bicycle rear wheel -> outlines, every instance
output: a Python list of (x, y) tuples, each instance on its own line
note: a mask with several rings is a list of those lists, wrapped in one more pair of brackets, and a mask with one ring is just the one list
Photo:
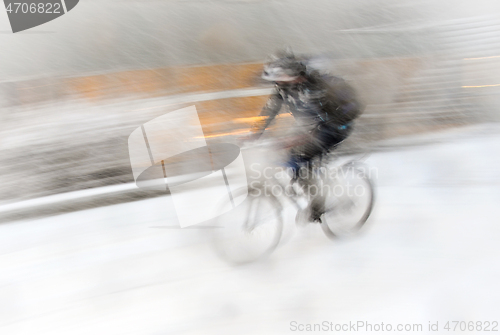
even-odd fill
[(365, 223), (369, 217), (373, 208), (374, 198), (374, 190), (373, 185), (364, 166), (349, 163), (344, 165), (338, 170), (335, 178), (330, 181), (330, 191), (325, 200), (325, 211), (321, 218), (322, 221), (321, 226), (327, 237), (334, 239), (340, 237), (347, 237), (352, 235), (358, 231)]
[[(273, 252), (278, 245), (281, 237), (283, 228), (282, 207), (278, 200), (272, 196), (256, 195), (250, 192), (247, 199), (233, 209), (217, 218), (216, 221), (217, 228), (213, 230), (213, 241), (215, 249), (220, 256), (227, 261), (234, 264), (241, 264), (255, 261), (264, 257)], [(225, 203), (221, 206), (231, 206), (231, 203)], [(247, 190), (239, 190), (242, 192)], [(237, 197), (237, 193), (233, 196)]]

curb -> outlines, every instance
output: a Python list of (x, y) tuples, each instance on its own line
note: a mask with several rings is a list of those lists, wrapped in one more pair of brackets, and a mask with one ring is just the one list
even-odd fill
[[(470, 126), (463, 128), (459, 128), (428, 134), (408, 136), (382, 141), (373, 147), (373, 152), (384, 151), (404, 147), (426, 145), (449, 141), (455, 139), (459, 133), (462, 139), (465, 137), (474, 137), (480, 135), (499, 134), (500, 126), (496, 124), (483, 124), (481, 125)], [(82, 200), (93, 197), (105, 195), (109, 196), (117, 194), (133, 192), (140, 190), (135, 183), (122, 184), (72, 192), (65, 193), (17, 202), (0, 206), (0, 213), (4, 213), (12, 211), (31, 209), (35, 207), (51, 205), (69, 201)], [(185, 175), (178, 178), (185, 178)]]

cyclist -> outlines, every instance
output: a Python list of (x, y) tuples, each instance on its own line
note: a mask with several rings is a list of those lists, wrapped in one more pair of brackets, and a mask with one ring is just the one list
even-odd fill
[[(336, 145), (344, 140), (352, 133), (353, 121), (361, 112), (361, 108), (351, 87), (338, 77), (322, 75), (317, 71), (310, 71), (304, 63), (295, 57), (291, 51), (283, 51), (274, 56), (264, 67), (262, 78), (275, 83), (274, 91), (263, 108), (258, 122), (253, 125), (251, 134), (246, 140), (253, 140), (258, 139), (284, 106), (294, 117), (297, 124), (307, 135), (300, 145), (291, 148), (288, 164), (292, 171), (292, 183), (300, 178), (300, 168), (309, 168), (312, 160), (328, 151)], [(322, 213), (321, 208), (312, 208), (311, 220), (320, 221), (319, 217)]]

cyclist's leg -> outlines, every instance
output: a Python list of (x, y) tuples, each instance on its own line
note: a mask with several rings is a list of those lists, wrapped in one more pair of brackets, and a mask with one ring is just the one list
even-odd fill
[(325, 151), (325, 147), (319, 137), (313, 136), (311, 140), (304, 143), (291, 149), (289, 155), (288, 167), (291, 169), (292, 175), (292, 183), (297, 182), (299, 186), (303, 189), (305, 193), (309, 198), (309, 206), (307, 210), (307, 216), (310, 221), (318, 220), (319, 216), (315, 213), (322, 213), (321, 198), (316, 198), (321, 194), (320, 189), (321, 185), (318, 184), (318, 180), (314, 175), (315, 171), (313, 171), (313, 160), (321, 155)]
[(325, 212), (325, 202), (329, 190), (324, 188), (319, 176), (315, 176), (314, 173), (323, 173), (320, 171), (313, 171), (312, 161), (321, 156), (333, 148), (348, 137), (351, 132), (351, 127), (346, 127), (341, 129), (323, 128), (319, 131), (314, 132), (311, 140), (290, 150), (289, 159), (287, 166), (291, 169), (292, 175), (292, 182), (298, 181), (300, 185), (308, 195), (310, 199), (310, 221), (316, 221), (320, 220), (320, 216)]
[(302, 144), (293, 148), (289, 152), (289, 157), (287, 165), (291, 170), (292, 174), (292, 181), (294, 182), (298, 180), (302, 181), (310, 178), (310, 173), (312, 160), (323, 152), (324, 150), (323, 144), (321, 142), (317, 137), (311, 137), (309, 140)]
[[(330, 191), (321, 181), (321, 175), (325, 171), (318, 170), (316, 175), (311, 174), (307, 180), (309, 185), (310, 205), (310, 209), (311, 213), (310, 218), (311, 221), (321, 221), (320, 218), (325, 211), (325, 207), (326, 199)], [(308, 151), (305, 154), (308, 166), (311, 166), (312, 160), (319, 157), (334, 148), (338, 144), (346, 139), (351, 132), (350, 129), (347, 129), (339, 131), (333, 131), (329, 130), (317, 132), (315, 136), (317, 139), (317, 145), (314, 147), (310, 147)]]

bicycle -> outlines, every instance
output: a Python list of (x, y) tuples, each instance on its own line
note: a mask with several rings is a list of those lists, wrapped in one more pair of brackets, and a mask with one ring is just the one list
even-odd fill
[[(253, 178), (247, 187), (236, 190), (233, 198), (248, 192), (248, 197), (242, 204), (216, 219), (217, 226), (225, 229), (214, 229), (212, 237), (216, 250), (221, 257), (233, 264), (241, 264), (255, 261), (271, 254), (279, 244), (283, 230), (284, 220), (284, 208), (291, 205), (297, 209), (296, 224), (302, 225), (307, 223), (310, 213), (311, 200), (319, 199), (324, 206), (318, 222), (326, 236), (331, 239), (353, 235), (364, 225), (372, 212), (374, 200), (374, 189), (367, 167), (363, 162), (367, 154), (346, 156), (340, 151), (335, 150), (314, 161), (308, 171), (312, 174), (306, 179), (309, 183), (289, 183), (291, 179), (284, 168), (275, 168), (275, 173), (265, 175), (266, 178)], [(269, 151), (273, 144), (262, 142), (251, 148)], [(311, 195), (311, 187), (327, 193), (323, 196)], [(225, 202), (221, 204), (223, 210), (232, 204)]]

